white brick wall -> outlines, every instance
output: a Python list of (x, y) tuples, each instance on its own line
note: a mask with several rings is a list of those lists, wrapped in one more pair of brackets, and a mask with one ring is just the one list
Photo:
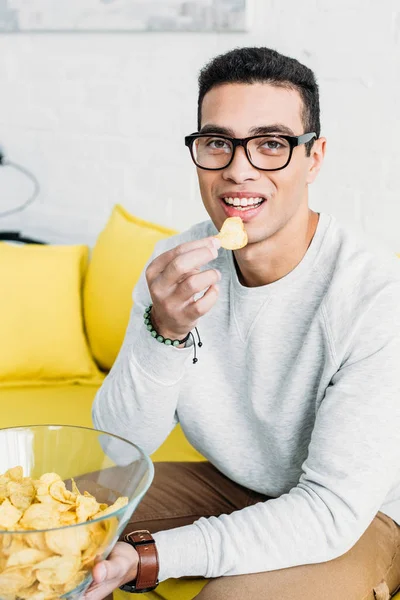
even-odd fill
[[(31, 169), (42, 185), (41, 195), (35, 206), (19, 216), (0, 223), (0, 230), (9, 225), (41, 226), (72, 238), (91, 242), (104, 224), (114, 203), (120, 202), (140, 217), (182, 229), (206, 217), (197, 189), (195, 173), (182, 137), (196, 128), (197, 73), (205, 62), (217, 53), (242, 45), (267, 45), (299, 59), (315, 70), (320, 84), (322, 108), (322, 131), (329, 141), (327, 159), (318, 181), (311, 189), (311, 203), (314, 208), (331, 212), (342, 220), (360, 226), (369, 234), (390, 248), (400, 251), (400, 0), (306, 0), (248, 0), (251, 5), (251, 30), (245, 34), (66, 34), (0, 35), (0, 142), (9, 157)], [(10, 207), (29, 194), (29, 183), (7, 169), (0, 169), (0, 211)]]

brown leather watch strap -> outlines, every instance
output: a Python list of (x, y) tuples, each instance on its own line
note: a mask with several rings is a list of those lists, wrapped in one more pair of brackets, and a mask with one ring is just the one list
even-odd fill
[(158, 584), (159, 563), (158, 554), (155, 541), (150, 532), (146, 530), (138, 530), (130, 533), (124, 536), (124, 541), (126, 541), (134, 546), (138, 554), (139, 558), (137, 577), (135, 583), (135, 589), (139, 591), (141, 590), (154, 588)]

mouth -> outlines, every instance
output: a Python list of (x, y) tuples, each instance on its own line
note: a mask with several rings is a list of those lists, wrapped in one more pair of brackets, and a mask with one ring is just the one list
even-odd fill
[(266, 198), (256, 196), (252, 197), (229, 197), (221, 196), (220, 199), (227, 207), (231, 207), (240, 212), (246, 212), (255, 209), (259, 207), (265, 202)]
[(219, 196), (219, 200), (223, 211), (226, 217), (240, 217), (244, 223), (249, 223), (257, 218), (263, 211), (268, 202), (268, 197), (249, 192), (228, 192)]

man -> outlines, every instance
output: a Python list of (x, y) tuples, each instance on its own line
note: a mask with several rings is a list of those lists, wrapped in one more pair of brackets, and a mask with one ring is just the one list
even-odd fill
[[(199, 83), (198, 132), (185, 139), (197, 168), (202, 198), (211, 220), (159, 244), (135, 291), (131, 321), (118, 359), (98, 394), (92, 411), (95, 426), (128, 438), (150, 453), (160, 446), (178, 421), (191, 443), (209, 460), (204, 463), (157, 464), (154, 482), (127, 530), (147, 529), (153, 533), (159, 561), (151, 543), (146, 546), (154, 557), (146, 568), (141, 548), (121, 541), (108, 560), (96, 566), (89, 600), (100, 600), (120, 585), (143, 587), (141, 570), (148, 569), (150, 584), (157, 578), (200, 576), (210, 578), (197, 600), (276, 599), (370, 600), (387, 597), (400, 586), (400, 379), (397, 372), (400, 353), (400, 278), (395, 268), (378, 259), (330, 216), (313, 212), (308, 205), (308, 186), (316, 179), (325, 155), (326, 140), (320, 134), (318, 89), (313, 73), (297, 61), (265, 48), (242, 48), (215, 58), (201, 73)], [(228, 216), (241, 216), (248, 235), (249, 245), (233, 252), (220, 249), (214, 236)], [(193, 343), (185, 339), (197, 325), (203, 343), (192, 365)], [(156, 342), (148, 329), (170, 341), (177, 341), (179, 347)]]

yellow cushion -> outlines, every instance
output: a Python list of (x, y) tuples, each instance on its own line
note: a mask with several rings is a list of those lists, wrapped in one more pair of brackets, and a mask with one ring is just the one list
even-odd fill
[(86, 246), (42, 246), (36, 245), (18, 246), (0, 242), (0, 385), (41, 385), (70, 382), (99, 382), (101, 377), (92, 358), (86, 341), (82, 317), (81, 295), (82, 279), (87, 262), (88, 250)]
[(89, 266), (84, 289), (84, 313), (88, 337), (92, 352), (99, 365), (106, 370), (110, 369), (121, 347), (127, 326), (132, 305), (132, 292), (147, 261), (151, 255), (155, 245), (159, 240), (174, 235), (175, 231), (142, 220), (131, 215), (121, 206), (116, 205), (106, 226), (98, 237)]

